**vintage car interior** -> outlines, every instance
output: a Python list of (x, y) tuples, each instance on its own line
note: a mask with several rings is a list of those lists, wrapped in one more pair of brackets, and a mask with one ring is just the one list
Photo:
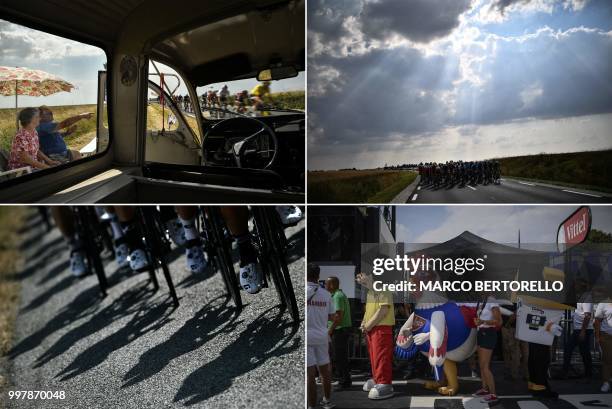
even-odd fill
[[(98, 139), (109, 143), (98, 143), (97, 152), (79, 161), (35, 172), (0, 182), (0, 202), (85, 203), (303, 203), (305, 199), (305, 113), (300, 111), (285, 110), (262, 116), (234, 115), (217, 119), (205, 118), (200, 111), (196, 88), (216, 82), (251, 78), (278, 80), (294, 76), (305, 69), (305, 0), (206, 0), (196, 1), (176, 0), (170, 3), (156, 0), (77, 0), (66, 2), (58, 0), (32, 1), (4, 0), (0, 5), (3, 18), (11, 22), (103, 48), (107, 55), (107, 69), (98, 74)], [(159, 72), (150, 72), (150, 61), (172, 67), (186, 87), (193, 105), (197, 128), (187, 125), (186, 116), (172, 101), (170, 85), (160, 82)], [(148, 130), (146, 115), (151, 93), (161, 97), (178, 120), (174, 129)], [(105, 103), (108, 114), (108, 130), (103, 125), (100, 107)]]

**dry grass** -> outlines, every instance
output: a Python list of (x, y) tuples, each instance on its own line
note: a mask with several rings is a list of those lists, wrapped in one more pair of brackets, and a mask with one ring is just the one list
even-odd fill
[[(0, 250), (0, 357), (3, 357), (10, 349), (13, 335), (14, 321), (16, 316), (19, 299), (20, 287), (19, 283), (15, 278), (17, 272), (21, 270), (23, 262), (19, 250), (20, 238), (17, 232), (23, 224), (27, 213), (27, 208), (19, 206), (5, 206), (0, 208)], [(3, 389), (7, 384), (6, 374), (2, 374), (2, 366), (0, 366), (0, 394), (3, 394)]]
[(554, 154), (544, 154), (510, 157), (498, 159), (501, 164), (501, 175), (515, 177), (544, 182), (562, 184), (566, 186), (577, 187), (612, 192), (612, 150), (604, 150), (602, 151), (594, 151)]
[(338, 171), (313, 171), (308, 173), (308, 201), (314, 203), (388, 203), (416, 178), (416, 173), (409, 171), (387, 170), (342, 170)]

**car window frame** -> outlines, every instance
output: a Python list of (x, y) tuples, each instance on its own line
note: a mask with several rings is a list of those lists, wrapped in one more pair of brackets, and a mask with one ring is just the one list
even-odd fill
[[(45, 169), (38, 170), (34, 172), (9, 179), (0, 182), (0, 189), (3, 189), (30, 181), (36, 180), (46, 176), (55, 174), (62, 171), (82, 164), (99, 160), (111, 151), (114, 139), (112, 119), (113, 108), (112, 78), (113, 80), (112, 70), (107, 70), (106, 78), (107, 110), (109, 141), (108, 145), (104, 151), (75, 161), (62, 164)], [(95, 47), (101, 50), (105, 54), (107, 67), (112, 67), (113, 60), (111, 51), (106, 43), (82, 36), (76, 35), (74, 33), (41, 24), (9, 14), (2, 16), (2, 20), (21, 26), (66, 39)], [(100, 70), (95, 70), (96, 80)], [(98, 99), (96, 95), (96, 106)], [(96, 139), (98, 137), (96, 128)]]

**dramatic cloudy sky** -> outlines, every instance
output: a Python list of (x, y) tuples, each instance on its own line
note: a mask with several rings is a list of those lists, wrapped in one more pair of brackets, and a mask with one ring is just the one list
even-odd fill
[[(39, 69), (58, 76), (72, 83), (76, 88), (70, 93), (63, 92), (47, 97), (35, 97), (19, 96), (19, 107), (36, 106), (43, 104), (52, 105), (95, 104), (97, 93), (97, 70), (103, 70), (106, 57), (105, 53), (99, 48), (69, 40), (8, 22), (0, 19), (0, 65), (4, 66), (25, 67), (33, 69)], [(14, 96), (0, 96), (0, 108), (14, 107), (15, 103)]]
[(309, 169), (365, 168), (391, 164), (458, 159), (466, 160), (545, 152), (566, 152), (612, 148), (612, 1), (606, 0), (309, 0), (308, 5), (308, 106), (309, 113), (308, 158)]
[[(447, 241), (467, 230), (484, 238), (500, 243), (517, 244), (519, 228), (521, 232), (521, 240), (523, 244), (544, 243), (556, 243), (556, 233), (559, 223), (576, 210), (576, 206), (496, 206), (415, 206), (405, 207), (400, 205), (397, 209), (397, 241), (408, 243), (435, 243)], [(592, 227), (612, 234), (612, 206), (591, 206), (593, 219)]]

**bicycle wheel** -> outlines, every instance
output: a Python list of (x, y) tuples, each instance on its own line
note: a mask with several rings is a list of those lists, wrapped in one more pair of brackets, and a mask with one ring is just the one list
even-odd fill
[(209, 206), (202, 209), (201, 214), (203, 229), (206, 233), (205, 246), (206, 251), (209, 256), (215, 259), (214, 266), (220, 270), (228, 296), (232, 298), (237, 309), (241, 310), (243, 306), (238, 279), (233, 264), (230, 252), (230, 246), (225, 237), (223, 228), (224, 224), (218, 207)]
[(95, 233), (91, 228), (91, 211), (94, 210), (84, 206), (76, 206), (73, 208), (75, 217), (77, 232), (78, 236), (81, 241), (86, 256), (88, 269), (90, 273), (95, 273), (98, 279), (100, 291), (104, 298), (107, 294), (106, 289), (108, 288), (108, 284), (105, 273), (98, 246), (95, 240)]
[(167, 250), (170, 244), (165, 242), (165, 231), (156, 209), (152, 206), (140, 206), (141, 221), (143, 225), (147, 244), (152, 264), (151, 265), (156, 283), (155, 271), (157, 267), (161, 267), (163, 275), (166, 281), (173, 303), (175, 307), (179, 307), (179, 302), (173, 282), (166, 260)]
[(282, 305), (286, 307), (295, 325), (300, 322), (299, 311), (286, 259), (284, 250), (281, 246), (282, 241), (279, 239), (279, 235), (284, 235), (284, 230), (277, 225), (274, 221), (278, 216), (274, 207), (253, 207), (252, 210), (256, 226), (261, 239), (266, 263), (270, 268), (269, 272), (277, 289)]

